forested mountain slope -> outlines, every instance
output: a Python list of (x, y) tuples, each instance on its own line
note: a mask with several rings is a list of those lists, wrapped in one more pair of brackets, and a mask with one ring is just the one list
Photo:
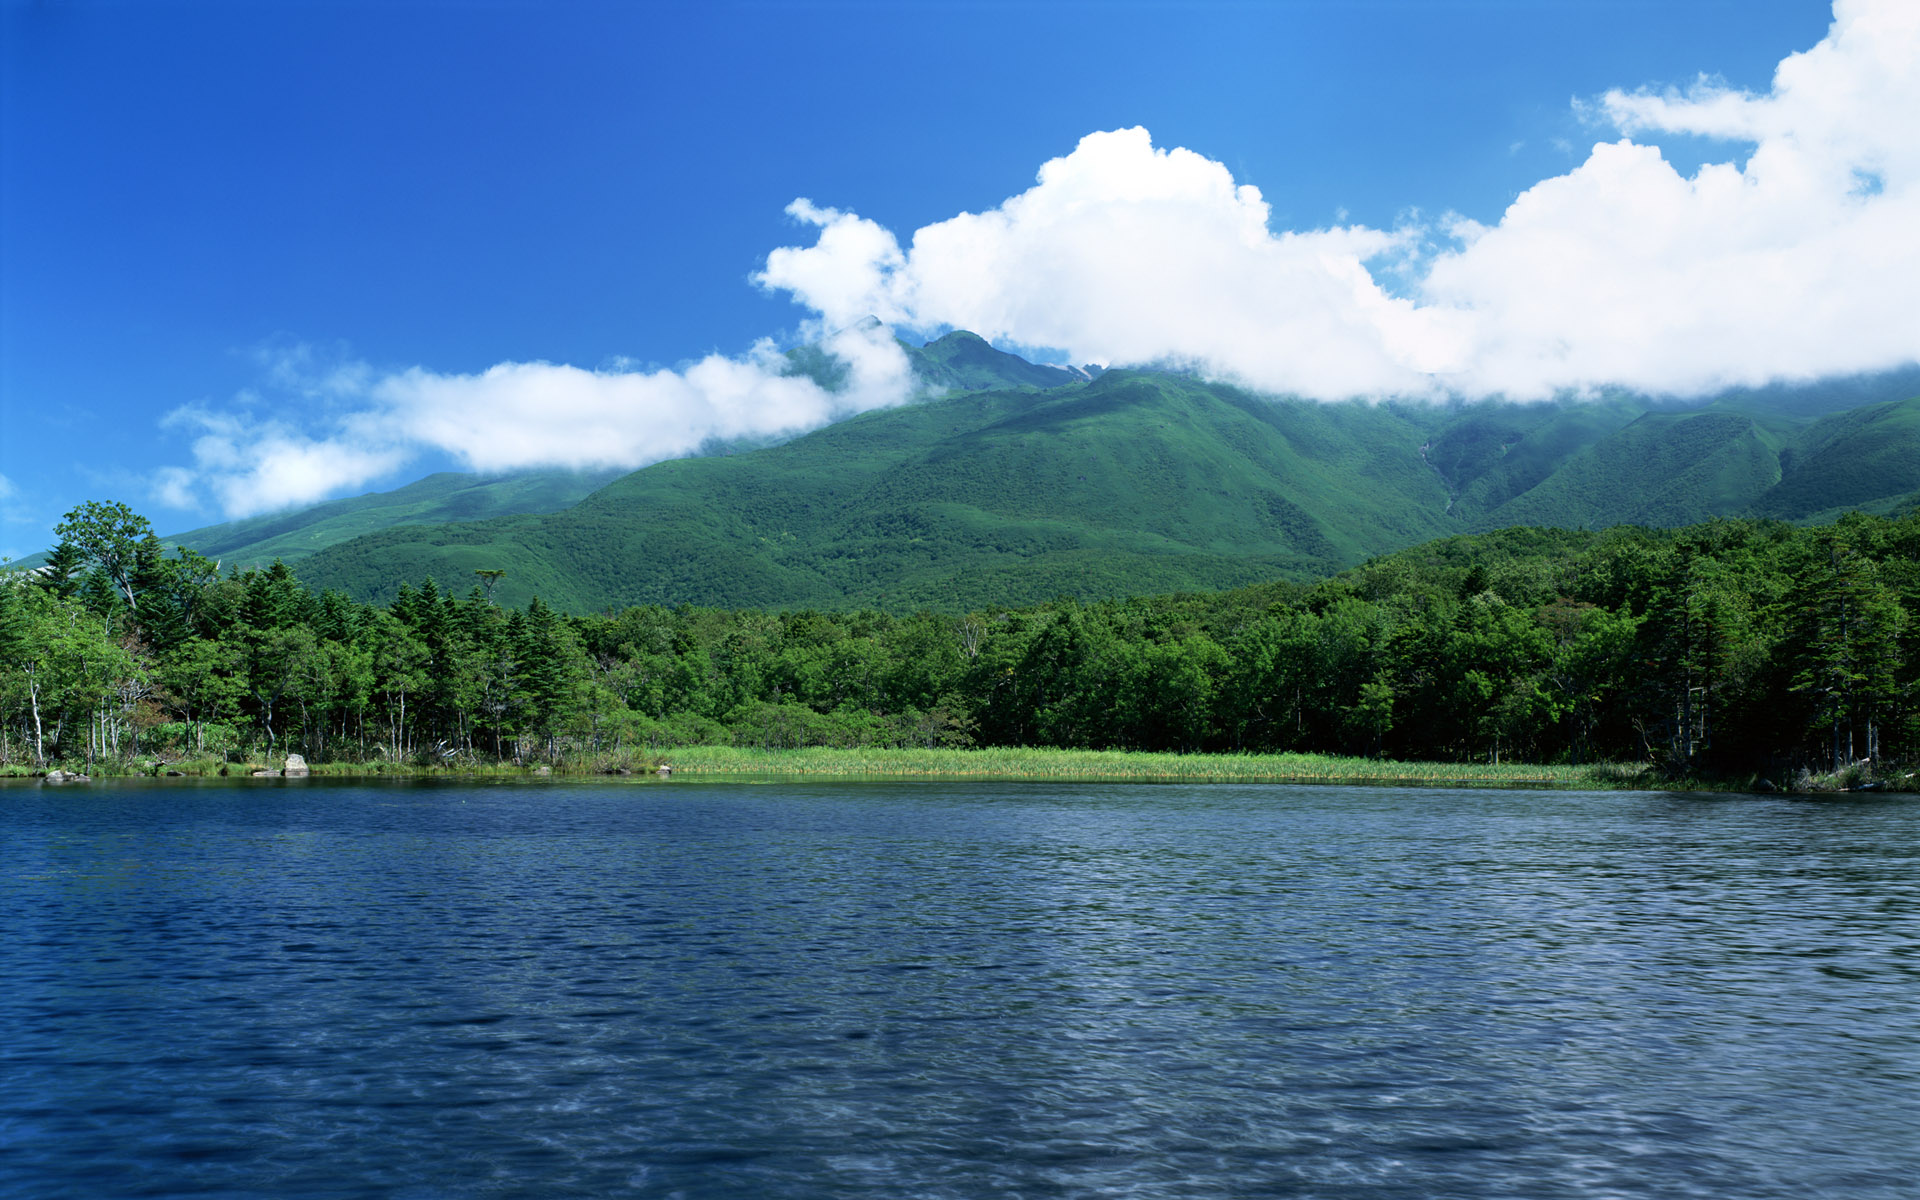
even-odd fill
[(321, 552), (302, 568), (307, 579), (373, 600), (390, 596), (401, 580), (429, 574), (457, 588), (477, 570), (506, 570), (501, 598), (519, 603), (536, 594), (571, 612), (652, 602), (777, 607), (943, 609), (1237, 586), (1271, 578), (1310, 578), (1428, 538), (1520, 525), (1594, 528), (1624, 523), (1671, 527), (1722, 515), (1773, 513), (1799, 519), (1845, 506), (1897, 512), (1920, 484), (1920, 400), (1886, 402), (1815, 418), (1830, 407), (1800, 391), (1744, 393), (1727, 402), (1684, 409), (1623, 395), (1556, 404), (1324, 404), (1269, 398), (1163, 371), (1111, 371), (1090, 379), (1026, 363), (958, 333), (917, 352), (918, 370), (988, 387), (861, 416), (773, 448), (658, 464), (620, 479), (562, 513), (390, 530)]
[[(1038, 366), (962, 331), (907, 350), (919, 385), (918, 399), (773, 446), (732, 446), (629, 473), (545, 471), (485, 477), (442, 472), (399, 489), (189, 531), (169, 539), (235, 567), (300, 560), (305, 577), (374, 600), (427, 573), (460, 588), (479, 570), (506, 570), (499, 597), (518, 604), (537, 594), (571, 612), (642, 602), (912, 610), (1226, 587), (1273, 578), (1307, 579), (1428, 538), (1521, 525), (1596, 528), (1625, 522), (1667, 527), (1729, 514), (1822, 522), (1850, 509), (1893, 515), (1920, 501), (1920, 369), (1806, 385), (1736, 390), (1692, 406), (1619, 393), (1539, 405), (1496, 402), (1319, 404), (1257, 395), (1174, 372)], [(788, 371), (836, 387), (845, 368), (812, 346), (790, 351)]]
[(1748, 417), (1735, 413), (1709, 411), (1688, 413), (1650, 412), (1568, 458), (1552, 475), (1487, 515), (1487, 524), (1595, 527), (1617, 524), (1675, 526), (1746, 511), (1779, 480), (1779, 442)]
[(1425, 439), (1432, 411), (1391, 406), (1286, 404), (1165, 374), (1111, 371), (1097, 379), (1048, 390), (971, 393), (857, 417), (783, 445), (734, 456), (664, 462), (617, 481), (566, 512), (444, 527), (396, 529), (332, 548), (302, 567), (315, 583), (369, 596), (427, 572), (453, 584), (479, 569), (506, 569), (503, 598), (537, 594), (575, 611), (647, 602), (767, 605), (949, 607), (1042, 600), (1064, 592), (1104, 595), (1238, 585), (1281, 575), (1303, 576), (1448, 531), (1445, 484), (1413, 451)]
[(1920, 503), (1920, 397), (1907, 400), (1869, 405), (1829, 416), (1806, 429), (1781, 456), (1782, 478), (1755, 506), (1761, 514), (1794, 520), (1822, 521), (1852, 508), (1883, 515)]
[[(300, 509), (254, 517), (184, 531), (166, 539), (221, 561), (243, 567), (270, 564), (275, 558), (294, 562), (335, 543), (400, 525), (433, 525), (511, 515), (552, 512), (567, 508), (628, 471), (617, 469), (543, 470), (488, 475), (448, 472), (435, 473), (398, 489), (330, 501)], [(968, 390), (1055, 387), (1087, 378), (1087, 372), (1037, 365), (994, 348), (972, 333), (955, 332), (922, 347), (904, 346), (923, 389), (929, 394)], [(792, 373), (811, 375), (829, 387), (842, 377), (842, 369), (811, 346), (789, 353)], [(36, 556), (21, 565), (36, 566), (43, 558)]]

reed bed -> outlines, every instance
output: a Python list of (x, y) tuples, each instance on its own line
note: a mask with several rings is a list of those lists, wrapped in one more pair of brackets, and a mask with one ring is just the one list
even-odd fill
[(767, 750), (715, 746), (682, 748), (660, 757), (676, 775), (760, 775), (836, 777), (1248, 781), (1593, 787), (1634, 786), (1640, 768), (1615, 764), (1563, 765), (1407, 762), (1304, 754), (1214, 755), (1023, 748), (949, 749), (818, 749)]

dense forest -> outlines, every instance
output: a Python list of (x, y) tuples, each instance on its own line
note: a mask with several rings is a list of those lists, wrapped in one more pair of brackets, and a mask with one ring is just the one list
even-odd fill
[(604, 768), (684, 745), (1043, 746), (1222, 752), (1305, 750), (1439, 760), (1650, 761), (1676, 774), (1825, 772), (1914, 761), (1920, 749), (1920, 517), (1854, 516), (1814, 529), (1761, 520), (1719, 520), (1676, 530), (1565, 531), (1522, 528), (1427, 543), (1311, 584), (1279, 582), (1223, 592), (954, 612), (786, 612), (650, 606), (569, 617), (538, 601), (507, 608), (489, 598), (499, 573), (479, 571), (462, 592), (424, 578), (381, 607), (306, 588), (286, 566), (225, 572), (194, 551), (166, 552), (143, 519), (122, 505), (91, 503), (69, 514), (48, 567), (0, 576), (0, 763), (21, 766), (269, 760), (296, 751), (311, 760), (465, 765), (518, 759)]

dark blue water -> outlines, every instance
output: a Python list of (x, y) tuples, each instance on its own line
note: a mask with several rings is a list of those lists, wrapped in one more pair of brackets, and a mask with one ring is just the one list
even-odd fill
[(1008, 784), (384, 786), (249, 782), (235, 786), (0, 788), (0, 1193), (25, 1196), (1348, 1197), (1915, 1197), (1920, 1181), (1920, 805), (1907, 801), (1230, 786)]

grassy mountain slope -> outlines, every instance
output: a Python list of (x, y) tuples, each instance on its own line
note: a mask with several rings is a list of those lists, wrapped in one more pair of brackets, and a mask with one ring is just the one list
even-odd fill
[(1853, 409), (1920, 395), (1920, 364), (1884, 372), (1826, 379), (1810, 383), (1779, 383), (1758, 387), (1730, 389), (1712, 398), (1710, 407), (1745, 413), (1762, 420), (1783, 419), (1802, 424)]
[(543, 471), (509, 475), (484, 476), (449, 472), (431, 475), (399, 489), (337, 500), (293, 512), (262, 516), (191, 530), (165, 539), (228, 563), (244, 566), (269, 564), (277, 558), (292, 562), (330, 545), (396, 525), (438, 524), (518, 513), (542, 513), (567, 508), (623, 472), (615, 469), (591, 472)]
[[(1705, 404), (1685, 405), (1625, 394), (1610, 394), (1592, 400), (1521, 406), (1490, 403), (1469, 404), (1426, 446), (1425, 455), (1456, 495), (1453, 513), (1467, 528), (1490, 529), (1519, 524), (1578, 526), (1627, 522), (1654, 525), (1685, 524), (1717, 515), (1777, 515), (1799, 520), (1829, 519), (1852, 507), (1891, 512), (1920, 484), (1903, 465), (1920, 459), (1920, 433), (1898, 416), (1877, 418), (1872, 434), (1864, 434), (1865, 411), (1892, 408), (1920, 385), (1920, 368), (1812, 383), (1729, 390)], [(1851, 430), (1878, 441), (1825, 446)]]
[(373, 597), (427, 573), (456, 586), (478, 568), (504, 568), (503, 600), (538, 594), (573, 610), (646, 602), (763, 605), (953, 607), (1043, 599), (1068, 591), (1090, 596), (1230, 586), (1282, 575), (1308, 576), (1363, 557), (1373, 546), (1405, 544), (1448, 532), (1445, 488), (1413, 451), (1430, 432), (1432, 409), (1281, 403), (1168, 375), (1112, 371), (1093, 381), (1044, 391), (970, 393), (861, 416), (783, 445), (736, 456), (667, 462), (627, 476), (565, 512), (443, 527), (393, 529), (321, 552), (302, 568), (308, 580)]

